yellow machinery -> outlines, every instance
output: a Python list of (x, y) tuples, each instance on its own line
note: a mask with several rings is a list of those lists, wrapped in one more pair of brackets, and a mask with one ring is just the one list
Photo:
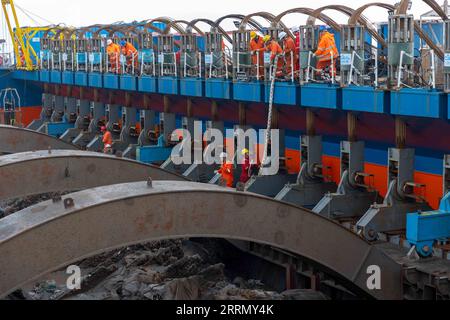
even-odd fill
[[(21, 28), (19, 22), (13, 0), (1, 0), (3, 10), (13, 45), (16, 59), (16, 64), (18, 69), (33, 70), (39, 65), (39, 58), (29, 42), (38, 32), (47, 30), (47, 27), (28, 28)], [(34, 58), (35, 63), (33, 63), (32, 55)], [(14, 22), (14, 28), (12, 23), (12, 22)], [(12, 18), (10, 16), (11, 12)]]

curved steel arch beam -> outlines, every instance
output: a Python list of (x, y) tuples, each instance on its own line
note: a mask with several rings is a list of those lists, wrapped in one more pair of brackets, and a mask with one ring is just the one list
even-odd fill
[[(381, 251), (338, 224), (314, 214), (308, 210), (252, 194), (240, 193), (216, 186), (194, 183), (157, 181), (151, 186), (144, 182), (103, 187), (84, 191), (64, 197), (64, 201), (57, 203), (50, 201), (41, 203), (0, 220), (0, 298), (40, 277), (70, 264), (98, 254), (126, 246), (155, 240), (194, 237), (236, 239), (270, 245), (310, 259), (333, 271), (357, 290), (378, 299), (401, 299), (401, 266)], [(369, 277), (368, 268), (374, 264), (381, 268), (382, 290), (368, 290), (367, 283)]]
[[(275, 17), (275, 19), (274, 24), (278, 24), (285, 16), (294, 13), (299, 13), (304, 14), (310, 16), (314, 14), (314, 10), (309, 8), (295, 8), (286, 11), (282, 13)], [(335, 30), (339, 32), (341, 28), (339, 24), (328, 16), (322, 13), (316, 18), (324, 22)]]
[(55, 192), (70, 192), (107, 185), (130, 182), (145, 181), (149, 179), (158, 180), (189, 181), (186, 178), (157, 167), (126, 159), (106, 155), (98, 153), (79, 151), (54, 150), (50, 152), (44, 151), (21, 153), (0, 157), (0, 201), (34, 195)]
[[(270, 23), (272, 24), (274, 21), (276, 17), (272, 14), (267, 12), (257, 12), (246, 16), (242, 21), (239, 28), (241, 30), (245, 30), (250, 20), (254, 17), (261, 17), (265, 19)], [(291, 31), (285, 24), (280, 21), (278, 23), (281, 27), (290, 37), (295, 38)]]
[(192, 33), (192, 28), (194, 28), (195, 27), (197, 23), (202, 22), (207, 24), (211, 26), (211, 29), (217, 29), (217, 31), (223, 35), (226, 39), (228, 41), (231, 43), (232, 43), (232, 39), (231, 38), (223, 28), (218, 25), (213, 21), (209, 19), (199, 18), (198, 19), (192, 20), (188, 25), (186, 29), (187, 33)]
[(349, 19), (348, 23), (349, 25), (353, 25), (357, 24), (363, 12), (368, 9), (372, 7), (378, 7), (383, 8), (390, 11), (394, 11), (395, 10), (395, 6), (385, 3), (381, 3), (377, 2), (375, 3), (370, 3), (366, 4), (354, 11), (354, 12)]
[[(448, 18), (441, 6), (435, 1), (433, 0), (421, 0), (424, 2), (436, 12), (442, 19), (443, 21), (448, 20)], [(396, 14), (406, 14), (408, 9), (409, 4), (409, 0), (401, 0), (400, 4), (397, 7)]]
[[(184, 20), (176, 20), (174, 21), (173, 21), (167, 25), (163, 32), (164, 34), (168, 34), (170, 31), (172, 27), (174, 27), (175, 24), (184, 24), (188, 26), (189, 28), (190, 24), (188, 21)], [(204, 32), (202, 30), (195, 26), (191, 27), (198, 33), (203, 36), (204, 34)], [(186, 28), (182, 34), (184, 34), (189, 33)]]
[(55, 149), (70, 150), (79, 150), (76, 146), (65, 142), (59, 139), (31, 130), (14, 127), (10, 126), (0, 125), (0, 154), (11, 154), (39, 150)]
[[(159, 22), (169, 25), (167, 24), (171, 24), (174, 20), (174, 19), (167, 17), (158, 17), (160, 18), (156, 18), (149, 21), (148, 24), (151, 24), (155, 22)], [(185, 29), (183, 27), (178, 24), (175, 24), (174, 23), (173, 28), (181, 34), (183, 34), (185, 33)], [(161, 34), (165, 34), (163, 30)]]
[[(220, 26), (222, 22), (228, 19), (237, 19), (242, 21), (245, 17), (245, 15), (237, 14), (230, 14), (225, 16), (224, 16), (215, 21), (215, 23), (219, 26)], [(250, 19), (247, 23), (256, 29), (260, 32), (262, 32), (263, 28), (263, 26), (255, 20), (254, 19)]]
[[(344, 14), (350, 17), (354, 14), (355, 10), (349, 7), (341, 5), (329, 5), (316, 9), (313, 14), (307, 19), (307, 25), (314, 25), (317, 18), (323, 11), (328, 10), (335, 10)], [(378, 31), (373, 28), (369, 20), (363, 16), (361, 14), (357, 21), (366, 28), (366, 29), (371, 35), (374, 38), (384, 47), (387, 47), (387, 44), (385, 40), (378, 32)]]

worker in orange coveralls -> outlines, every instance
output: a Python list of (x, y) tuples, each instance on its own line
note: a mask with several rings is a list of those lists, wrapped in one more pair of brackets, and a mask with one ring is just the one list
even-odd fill
[(138, 51), (134, 46), (134, 45), (129, 42), (122, 40), (120, 44), (121, 46), (122, 53), (126, 58), (126, 66), (128, 73), (132, 73), (133, 65), (134, 67), (134, 71), (135, 73), (138, 69)]
[(277, 69), (276, 76), (279, 77), (283, 75), (283, 66), (284, 62), (282, 57), (280, 56), (283, 54), (283, 50), (280, 45), (277, 41), (272, 39), (271, 36), (267, 35), (264, 38), (264, 42), (266, 47), (266, 51), (271, 52), (271, 56), (270, 58), (271, 64), (273, 64), (275, 60), (276, 57), (279, 56), (277, 65)]
[(228, 162), (227, 159), (227, 154), (225, 153), (221, 153), (220, 157), (222, 161), (222, 167), (216, 172), (220, 174), (222, 179), (225, 183), (228, 188), (232, 188), (234, 183), (233, 164)]
[(264, 78), (264, 52), (265, 50), (263, 38), (260, 36), (254, 31), (253, 30), (250, 34), (251, 41), (250, 42), (250, 49), (252, 57), (252, 65), (256, 67), (257, 69), (259, 65), (259, 74), (260, 78)]
[(120, 55), (121, 51), (120, 46), (116, 44), (110, 39), (108, 39), (107, 42), (107, 54), (108, 56), (111, 69), (110, 70), (111, 73), (120, 74), (121, 72), (120, 59)]
[(317, 65), (317, 69), (322, 70), (328, 67), (330, 68), (330, 74), (335, 77), (336, 73), (336, 61), (339, 55), (336, 45), (335, 39), (333, 34), (329, 33), (325, 28), (321, 33), (318, 48), (314, 55), (318, 60)]
[(112, 153), (112, 147), (113, 141), (111, 132), (107, 130), (106, 126), (101, 127), (101, 129), (103, 136), (103, 137), (102, 141), (104, 145), (104, 150), (102, 151), (106, 154)]
[(292, 71), (294, 71), (298, 70), (298, 62), (299, 58), (297, 54), (296, 45), (294, 39), (284, 32), (281, 32), (279, 36), (283, 44), (283, 48), (285, 57), (286, 69), (286, 76), (290, 78), (292, 75)]

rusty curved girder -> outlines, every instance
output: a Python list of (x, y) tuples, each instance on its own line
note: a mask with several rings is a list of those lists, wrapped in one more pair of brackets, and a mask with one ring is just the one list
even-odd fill
[(0, 157), (0, 182), (0, 200), (15, 199), (27, 196), (55, 192), (71, 192), (101, 186), (128, 182), (145, 181), (149, 179), (158, 180), (189, 181), (188, 179), (155, 166), (145, 164), (135, 161), (97, 153), (81, 151), (54, 150), (50, 151), (42, 151), (21, 153)]
[[(170, 24), (174, 21), (175, 21), (174, 19), (167, 17), (158, 17), (160, 18), (156, 18), (149, 21), (147, 25), (150, 25), (156, 22), (158, 22), (166, 24)], [(185, 34), (186, 33), (185, 29), (181, 26), (178, 24), (176, 23), (171, 26), (175, 29), (175, 30), (181, 34)], [(163, 30), (161, 34), (165, 34)]]
[[(272, 22), (276, 25), (287, 15), (295, 13), (299, 13), (304, 14), (310, 16), (314, 13), (314, 9), (306, 8), (295, 8), (283, 12), (277, 16), (276, 15), (274, 22)], [(339, 32), (341, 30), (341, 26), (338, 23), (328, 16), (322, 13), (317, 17), (317, 18), (325, 23), (331, 27), (335, 30)]]
[(213, 21), (209, 19), (201, 18), (197, 18), (199, 19), (192, 20), (188, 25), (186, 29), (187, 33), (192, 33), (192, 28), (196, 26), (196, 24), (202, 22), (207, 24), (211, 26), (211, 29), (215, 29), (216, 30), (223, 35), (226, 39), (228, 41), (231, 43), (232, 41), (231, 37), (228, 34), (221, 26), (217, 24)]
[[(274, 21), (276, 17), (272, 14), (267, 12), (258, 12), (247, 15), (242, 21), (238, 29), (242, 31), (246, 30), (247, 25), (252, 18), (255, 17), (261, 17), (265, 19), (270, 23), (273, 24)], [(278, 24), (290, 37), (295, 38), (291, 31), (285, 24), (280, 21), (279, 20)]]
[[(157, 181), (150, 185), (145, 182), (109, 186), (83, 191), (63, 197), (63, 201), (57, 202), (50, 201), (41, 203), (0, 220), (0, 298), (45, 275), (68, 265), (98, 254), (126, 246), (156, 240), (196, 237), (241, 240), (270, 245), (314, 261), (336, 274), (355, 290), (379, 299), (402, 299), (401, 266), (379, 249), (333, 221), (321, 217), (307, 210), (253, 194), (241, 193), (213, 185), (182, 182)], [(368, 290), (367, 283), (369, 278), (368, 267), (375, 265), (381, 268), (382, 290)]]
[[(328, 10), (335, 10), (344, 14), (350, 17), (355, 13), (355, 10), (349, 7), (342, 5), (329, 5), (316, 9), (314, 12), (307, 20), (307, 25), (314, 25), (317, 18), (323, 11)], [(361, 14), (360, 14), (357, 22), (364, 26), (371, 36), (377, 40), (383, 47), (387, 47), (387, 44), (384, 38), (380, 35), (376, 29), (374, 29), (369, 20)]]
[[(173, 21), (167, 25), (163, 32), (164, 34), (168, 34), (172, 28), (176, 24), (184, 24), (188, 26), (189, 28), (190, 24), (188, 21), (184, 20), (175, 20)], [(203, 36), (204, 34), (204, 32), (196, 26), (195, 25), (191, 27), (199, 34)], [(181, 34), (185, 34), (189, 32), (185, 29), (184, 33)]]
[[(215, 22), (219, 27), (222, 23), (222, 22), (228, 19), (237, 19), (242, 21), (246, 16), (241, 14), (231, 14), (224, 16), (216, 20)], [(258, 22), (252, 18), (250, 20), (249, 18), (248, 24), (260, 32), (264, 31), (263, 30), (263, 26)]]
[(0, 125), (0, 154), (11, 154), (39, 150), (55, 149), (70, 150), (79, 150), (76, 146), (65, 142), (59, 139), (31, 130), (14, 127), (12, 126)]
[[(433, 0), (421, 0), (424, 2), (436, 12), (444, 21), (448, 20), (448, 18), (441, 6), (435, 1)], [(398, 14), (406, 14), (408, 9), (409, 4), (409, 0), (401, 0), (401, 1), (398, 5), (395, 13)]]
[(375, 3), (370, 3), (366, 4), (359, 8), (355, 10), (353, 14), (350, 17), (348, 23), (349, 25), (353, 25), (357, 24), (363, 12), (368, 9), (372, 7), (378, 7), (383, 8), (390, 11), (394, 11), (395, 10), (395, 6), (386, 3), (374, 2)]

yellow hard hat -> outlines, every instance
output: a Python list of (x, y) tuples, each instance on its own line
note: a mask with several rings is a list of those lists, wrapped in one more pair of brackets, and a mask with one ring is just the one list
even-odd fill
[(263, 39), (264, 41), (266, 43), (271, 40), (271, 36), (270, 35), (266, 35), (266, 37), (265, 35)]
[(244, 155), (249, 154), (249, 150), (247, 149), (243, 149), (242, 151), (242, 155)]
[(252, 39), (256, 38), (257, 34), (255, 31), (251, 31), (250, 36), (251, 40)]

